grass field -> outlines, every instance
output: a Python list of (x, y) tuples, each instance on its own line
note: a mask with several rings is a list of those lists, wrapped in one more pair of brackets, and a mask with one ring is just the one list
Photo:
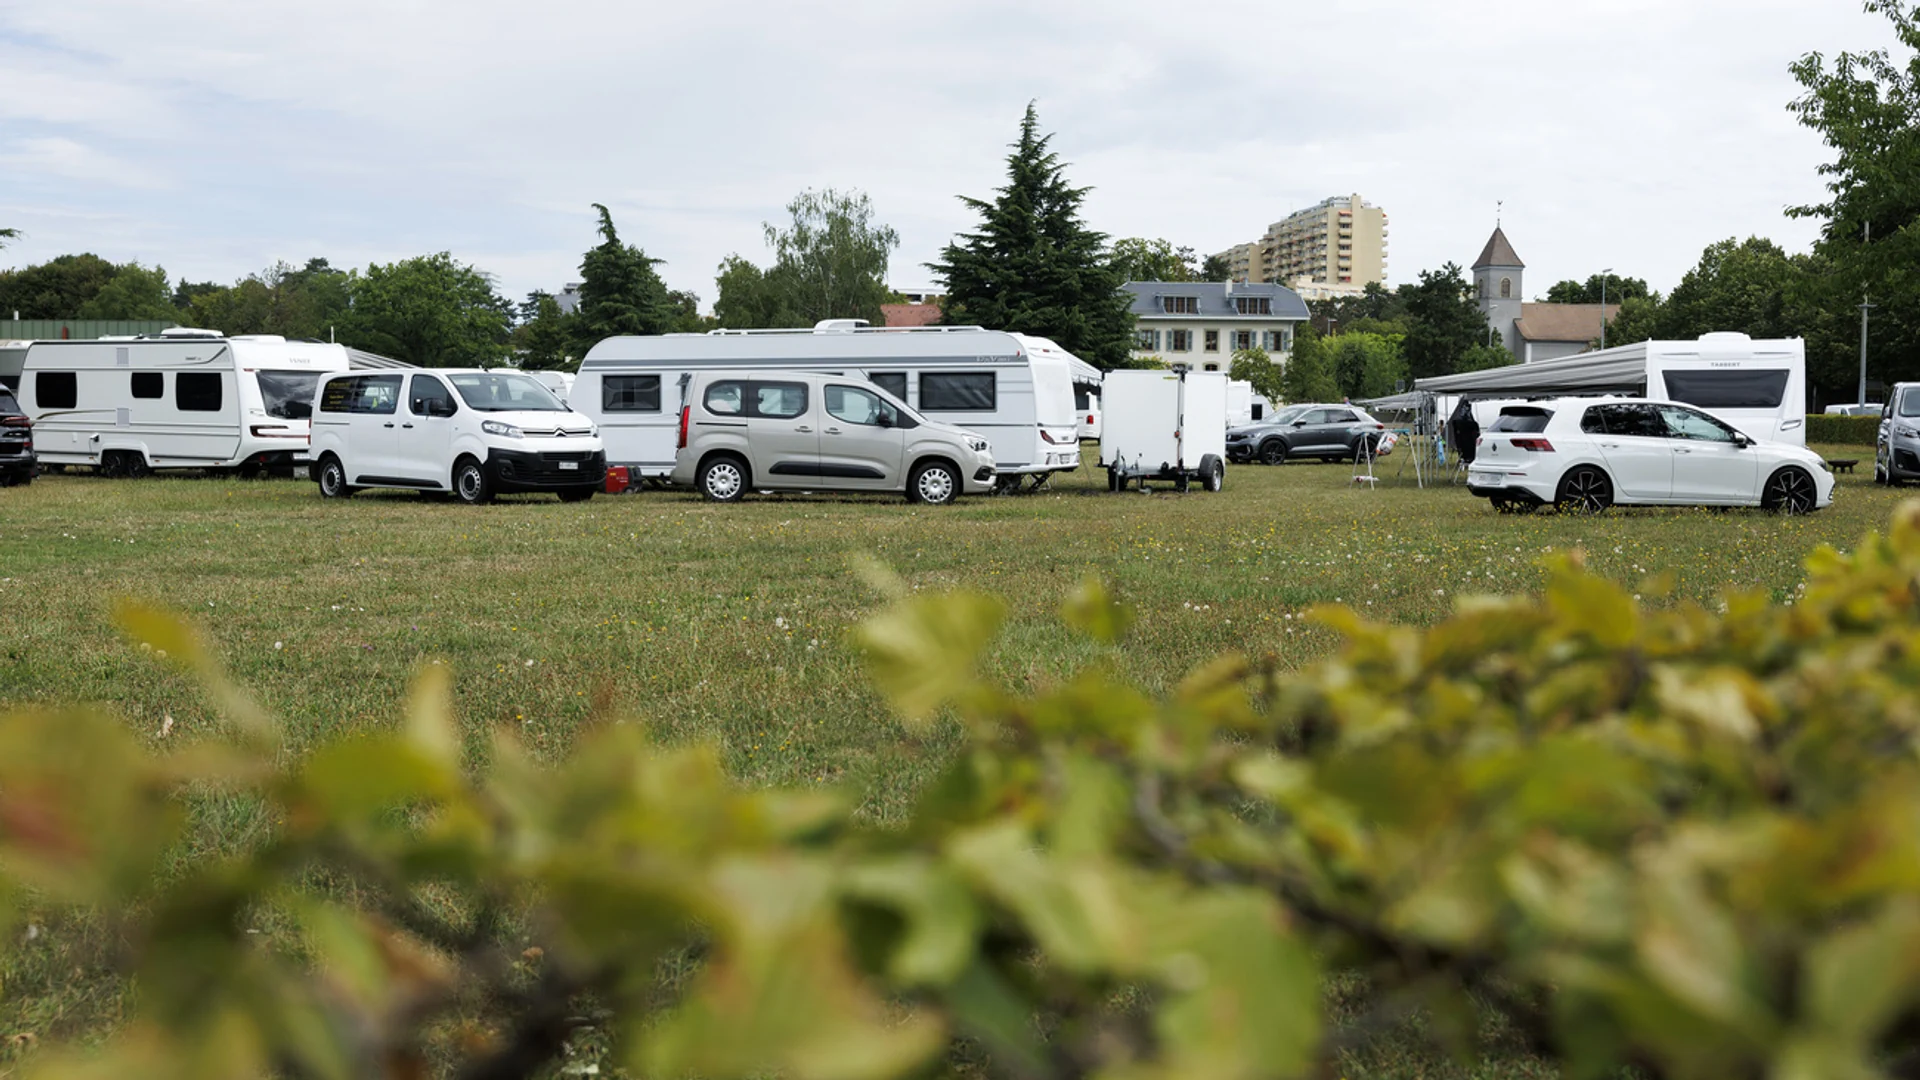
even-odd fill
[[(407, 672), (432, 656), (454, 665), (459, 707), (471, 733), (511, 723), (538, 749), (563, 753), (581, 721), (599, 708), (644, 718), (664, 740), (714, 739), (746, 784), (846, 783), (877, 820), (893, 820), (952, 747), (907, 739), (866, 683), (845, 632), (883, 602), (854, 564), (876, 558), (917, 589), (974, 588), (1004, 597), (1012, 616), (991, 664), (1010, 686), (1041, 686), (1096, 658), (1096, 650), (1053, 621), (1058, 602), (1086, 574), (1102, 574), (1140, 614), (1132, 638), (1109, 659), (1147, 691), (1164, 690), (1190, 667), (1227, 649), (1277, 653), (1287, 664), (1307, 664), (1337, 643), (1299, 617), (1312, 604), (1344, 601), (1377, 620), (1430, 623), (1466, 593), (1534, 591), (1543, 552), (1580, 547), (1601, 574), (1633, 584), (1669, 574), (1673, 599), (1711, 603), (1729, 586), (1788, 598), (1801, 580), (1801, 559), (1821, 542), (1845, 548), (1884, 523), (1899, 495), (1845, 475), (1833, 509), (1791, 519), (1757, 511), (1617, 510), (1598, 517), (1500, 516), (1458, 487), (1416, 489), (1388, 458), (1378, 491), (1352, 487), (1349, 466), (1232, 467), (1222, 494), (1109, 494), (1090, 470), (1037, 495), (973, 499), (935, 510), (881, 497), (761, 497), (725, 507), (662, 491), (565, 506), (550, 497), (512, 498), (478, 509), (383, 493), (324, 503), (311, 483), (188, 478), (124, 482), (60, 475), (0, 492), (0, 704), (95, 702), (160, 744), (209, 732), (208, 701), (191, 683), (126, 643), (107, 620), (114, 598), (129, 596), (182, 609), (203, 627), (232, 671), (286, 722), (295, 745), (395, 719)], [(121, 996), (110, 979), (72, 976), (48, 957), (1, 974), (0, 1032), (89, 1029), (113, 1018)], [(241, 844), (257, 823), (241, 814), (208, 822), (205, 845)], [(1408, 1075), (1390, 1046), (1379, 1062), (1355, 1061), (1355, 1075)], [(1479, 1076), (1537, 1075), (1519, 1061)], [(1858, 448), (1832, 447), (1828, 456), (1869, 457)]]

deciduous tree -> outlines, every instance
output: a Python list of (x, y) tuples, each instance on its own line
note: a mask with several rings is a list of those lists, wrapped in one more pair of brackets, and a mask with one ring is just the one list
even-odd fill
[(496, 294), (490, 277), (444, 252), (383, 265), (372, 263), (354, 287), (352, 312), (343, 339), (372, 351), (422, 366), (491, 366), (506, 357), (509, 323), (507, 302)]
[(1461, 357), (1472, 347), (1485, 344), (1489, 327), (1459, 266), (1450, 262), (1437, 271), (1421, 271), (1418, 285), (1403, 286), (1400, 291), (1408, 327), (1404, 350), (1411, 376), (1418, 379), (1454, 372)]
[(1128, 237), (1115, 241), (1110, 251), (1115, 272), (1124, 281), (1154, 281), (1183, 282), (1197, 280), (1198, 271), (1194, 264), (1195, 254), (1191, 247), (1175, 248), (1169, 240)]
[(1286, 399), (1286, 389), (1284, 383), (1285, 365), (1274, 362), (1263, 348), (1234, 351), (1229, 369), (1229, 379), (1249, 382), (1256, 391), (1269, 400), (1277, 403)]
[(81, 307), (112, 280), (119, 269), (107, 260), (91, 253), (57, 256), (47, 262), (16, 270), (0, 271), (0, 315), (10, 316), (16, 312), (24, 319), (72, 319)]
[(1292, 350), (1283, 366), (1280, 398), (1291, 403), (1326, 402), (1338, 400), (1341, 396), (1324, 341), (1310, 326), (1302, 326), (1295, 335)]
[(570, 370), (576, 367), (569, 350), (572, 335), (571, 316), (563, 312), (553, 294), (537, 290), (530, 293), (519, 307), (519, 321), (513, 332), (512, 339), (518, 366), (530, 370)]
[(170, 280), (164, 269), (158, 266), (148, 269), (133, 261), (117, 268), (113, 276), (99, 290), (71, 314), (79, 319), (175, 321), (180, 314), (173, 304)]
[(982, 219), (977, 231), (960, 234), (928, 268), (945, 284), (945, 320), (952, 324), (971, 324), (1044, 336), (1083, 359), (1107, 369), (1126, 366), (1131, 350), (1133, 322), (1129, 298), (1105, 248), (1106, 236), (1083, 225), (1079, 211), (1089, 189), (1069, 185), (1060, 157), (1048, 148), (1052, 135), (1041, 135), (1035, 108), (1029, 104), (1008, 161), (1008, 181), (992, 201), (962, 196), (962, 201)]
[(1567, 304), (1597, 304), (1602, 303), (1615, 304), (1634, 297), (1645, 298), (1653, 294), (1645, 280), (1625, 277), (1615, 274), (1593, 274), (1584, 282), (1567, 279), (1556, 283), (1547, 290), (1546, 297), (1547, 302)]

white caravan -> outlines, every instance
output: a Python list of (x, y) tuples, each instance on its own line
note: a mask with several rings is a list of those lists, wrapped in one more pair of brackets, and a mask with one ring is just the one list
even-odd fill
[(236, 468), (247, 474), (288, 471), (308, 461), (310, 422), (315, 391), (321, 375), (349, 368), (348, 353), (338, 344), (292, 341), (273, 335), (225, 337), (213, 331), (174, 330), (139, 338), (35, 342), (26, 353), (18, 399), (35, 426), (36, 446), (42, 464), (93, 466), (110, 475), (140, 476), (160, 468)]
[(1240, 380), (1229, 380), (1228, 387), (1227, 428), (1231, 429), (1264, 421), (1274, 410), (1274, 404), (1263, 395), (1257, 392), (1251, 382)]
[(1415, 389), (1442, 395), (1465, 395), (1475, 399), (1620, 394), (1691, 404), (1711, 413), (1756, 440), (1805, 445), (1806, 400), (1805, 352), (1803, 339), (1753, 339), (1742, 333), (1716, 332), (1692, 341), (1648, 341), (1587, 353), (1460, 374), (1419, 379)]
[(1049, 340), (976, 327), (869, 328), (860, 320), (829, 320), (809, 329), (734, 331), (607, 338), (592, 347), (583, 360), (568, 399), (575, 410), (600, 425), (610, 466), (626, 466), (632, 475), (663, 479), (673, 472), (685, 386), (697, 371), (804, 371), (863, 376), (934, 421), (974, 431), (989, 440), (1000, 478), (1035, 477), (1076, 469), (1080, 461), (1072, 371), (1075, 358)]
[(1100, 444), (1101, 463), (1108, 471), (1108, 490), (1122, 490), (1134, 481), (1171, 479), (1182, 492), (1197, 478), (1209, 492), (1222, 489), (1226, 457), (1227, 375), (1215, 372), (1197, 372), (1178, 368), (1171, 370), (1119, 370), (1107, 373), (1103, 382), (1104, 428)]

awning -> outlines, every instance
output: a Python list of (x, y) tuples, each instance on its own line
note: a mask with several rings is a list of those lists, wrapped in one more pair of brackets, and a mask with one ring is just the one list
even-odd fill
[(1647, 383), (1646, 348), (1642, 345), (1464, 373), (1418, 379), (1414, 384), (1417, 390), (1446, 394), (1533, 396), (1559, 394), (1644, 393)]
[(406, 362), (351, 347), (344, 347), (349, 359), (350, 369), (410, 369), (418, 366)]
[(1078, 384), (1092, 385), (1096, 386), (1101, 384), (1103, 380), (1103, 374), (1097, 367), (1076, 357), (1069, 356), (1069, 361), (1072, 381)]

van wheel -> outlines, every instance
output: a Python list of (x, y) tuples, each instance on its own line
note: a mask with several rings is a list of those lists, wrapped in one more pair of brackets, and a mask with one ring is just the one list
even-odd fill
[(344, 469), (336, 457), (328, 455), (321, 461), (316, 479), (323, 497), (330, 498), (346, 498), (351, 496), (355, 489), (348, 485)]
[(953, 467), (940, 461), (922, 463), (914, 469), (908, 484), (909, 499), (930, 505), (945, 505), (953, 502), (960, 492), (960, 479)]
[(703, 496), (714, 502), (736, 502), (743, 498), (748, 486), (748, 475), (746, 466), (739, 459), (729, 456), (717, 456), (703, 463), (696, 478), (696, 486)]
[(462, 502), (471, 505), (479, 505), (492, 501), (493, 493), (484, 468), (473, 457), (463, 457), (456, 462), (452, 478), (454, 496)]
[(1224, 465), (1218, 456), (1209, 454), (1203, 456), (1200, 462), (1200, 472), (1204, 489), (1212, 494), (1222, 490), (1224, 479)]

